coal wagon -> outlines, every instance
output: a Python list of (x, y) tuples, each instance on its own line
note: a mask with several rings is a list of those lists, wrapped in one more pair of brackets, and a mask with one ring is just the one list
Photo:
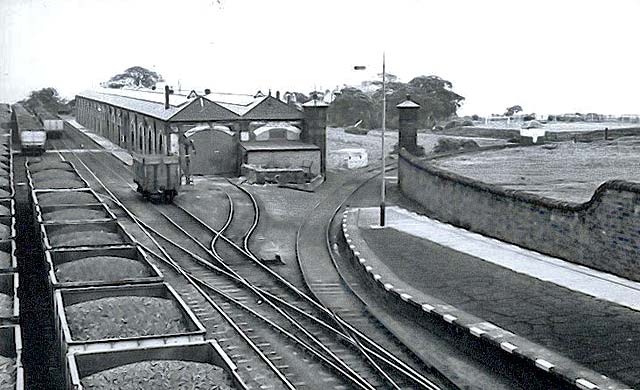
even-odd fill
[(170, 204), (178, 193), (181, 182), (180, 160), (178, 156), (157, 154), (132, 154), (133, 160), (133, 165), (134, 181), (137, 185), (137, 191), (142, 194), (145, 199), (157, 199)]
[(28, 111), (20, 104), (15, 104), (13, 107), (13, 120), (15, 124), (17, 133), (20, 140), (21, 148), (23, 154), (34, 154), (38, 155), (43, 154), (46, 148), (47, 134), (42, 123), (38, 119), (37, 117)]
[(47, 139), (52, 139), (61, 138), (64, 128), (64, 121), (57, 115), (53, 113), (42, 107), (38, 107), (34, 109), (34, 111), (37, 117), (43, 125), (47, 135)]

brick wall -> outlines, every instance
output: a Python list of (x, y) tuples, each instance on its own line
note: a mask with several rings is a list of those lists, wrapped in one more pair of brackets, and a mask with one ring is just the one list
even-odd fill
[(314, 176), (320, 174), (320, 151), (316, 150), (308, 150), (288, 151), (284, 150), (282, 151), (252, 151), (247, 154), (247, 164), (251, 164), (259, 166), (282, 167), (300, 167), (307, 162), (311, 162), (311, 172)]
[(434, 166), (427, 161), (419, 159), (403, 150), (399, 160), (399, 187), (406, 196), (420, 204), (435, 218), (476, 232), (573, 262), (635, 280), (640, 282), (640, 184), (621, 181), (609, 181), (600, 186), (589, 201), (584, 203), (563, 202), (517, 191), (504, 189), (455, 174)]

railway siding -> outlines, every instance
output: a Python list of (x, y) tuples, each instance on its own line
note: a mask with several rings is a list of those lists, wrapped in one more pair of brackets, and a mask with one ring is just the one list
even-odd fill
[[(30, 191), (30, 206), (34, 213), (34, 224), (39, 232), (48, 270), (50, 302), (54, 309), (59, 362), (66, 387), (82, 388), (81, 381), (85, 374), (115, 367), (104, 362), (140, 362), (172, 356), (179, 360), (197, 361), (221, 366), (229, 376), (229, 383), (240, 389), (244, 388), (235, 364), (214, 341), (204, 342), (205, 328), (194, 313), (171, 286), (164, 282), (163, 274), (148, 258), (147, 254), (120, 224), (115, 214), (90, 187), (72, 163), (57, 160), (50, 154), (35, 164), (25, 164)], [(154, 318), (169, 313), (173, 316), (169, 322), (155, 321), (158, 329), (166, 328), (169, 332), (147, 329), (151, 322), (135, 316), (143, 315), (144, 307), (149, 306), (152, 311), (157, 303), (168, 309), (153, 314)], [(126, 331), (129, 337), (95, 337), (99, 334), (108, 334), (121, 328)], [(77, 325), (102, 318), (99, 326)], [(143, 276), (136, 278), (126, 270), (139, 271)], [(69, 266), (66, 273), (55, 275), (64, 265)], [(114, 242), (107, 242), (101, 239), (112, 234)], [(66, 173), (47, 175), (47, 171)], [(72, 246), (67, 237), (78, 242)], [(69, 317), (72, 309), (75, 317)], [(48, 218), (52, 213), (56, 218)], [(141, 305), (137, 309), (131, 305)]]
[(13, 147), (11, 131), (8, 125), (11, 121), (9, 107), (3, 104), (0, 108), (0, 263), (0, 295), (2, 303), (0, 319), (0, 359), (2, 368), (0, 375), (8, 381), (2, 384), (16, 390), (24, 390), (24, 371), (22, 363), (22, 335), (20, 321), (19, 281), (18, 264), (16, 253), (16, 216)]

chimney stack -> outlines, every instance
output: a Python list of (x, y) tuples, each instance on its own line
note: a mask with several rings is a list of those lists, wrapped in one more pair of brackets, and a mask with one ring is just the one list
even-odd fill
[(280, 90), (276, 91), (276, 99), (280, 100), (280, 91), (278, 91)]
[(168, 85), (165, 85), (165, 109), (169, 109), (170, 108), (169, 101), (169, 94), (170, 89)]

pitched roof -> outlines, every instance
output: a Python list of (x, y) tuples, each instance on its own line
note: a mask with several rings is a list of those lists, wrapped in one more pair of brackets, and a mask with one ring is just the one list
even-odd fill
[[(174, 93), (169, 95), (169, 109), (164, 108), (165, 97), (163, 91), (143, 89), (122, 89), (101, 88), (82, 92), (78, 96), (110, 104), (114, 106), (131, 110), (156, 118), (167, 121), (183, 111), (193, 111), (187, 108), (198, 98), (202, 97), (220, 108), (217, 112), (225, 115), (220, 118), (209, 118), (210, 120), (221, 119), (226, 120), (244, 116), (265, 101), (276, 98), (269, 96), (260, 96), (256, 97), (252, 95), (215, 92), (201, 95)], [(288, 115), (297, 119), (295, 114)], [(181, 121), (189, 118), (180, 118)]]
[(163, 101), (157, 102), (157, 93), (149, 93), (144, 96), (127, 92), (124, 93), (113, 93), (118, 91), (123, 92), (123, 90), (112, 89), (114, 92), (104, 88), (98, 90), (89, 90), (81, 92), (77, 96), (109, 104), (121, 108), (137, 112), (155, 118), (165, 121), (169, 120), (172, 116), (179, 112), (183, 107), (184, 101), (176, 101), (174, 98), (173, 105), (170, 97), (170, 107), (165, 110), (164, 103), (164, 94), (161, 95)]
[(313, 99), (301, 105), (304, 107), (328, 107), (328, 104), (321, 100)]
[(398, 108), (420, 108), (420, 105), (416, 103), (409, 99), (406, 100), (395, 106)]

